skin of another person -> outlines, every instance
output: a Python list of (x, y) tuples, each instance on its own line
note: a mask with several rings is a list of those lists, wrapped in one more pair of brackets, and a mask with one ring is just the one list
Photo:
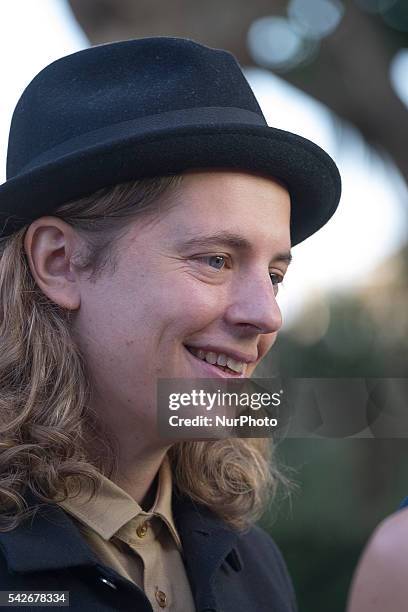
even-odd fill
[(392, 515), (383, 521), (376, 529), (372, 535), (362, 555), (354, 576), (349, 597), (347, 612), (407, 612), (408, 605), (408, 510), (404, 509)]
[[(120, 442), (119, 470), (112, 479), (139, 503), (143, 503), (171, 441), (160, 439), (156, 431), (155, 399), (157, 378), (198, 377), (197, 362), (184, 345), (223, 347), (238, 351), (254, 359), (247, 371), (248, 377), (272, 347), (282, 323), (281, 313), (276, 300), (277, 290), (290, 262), (290, 195), (281, 184), (268, 177), (232, 170), (197, 170), (186, 173), (180, 186), (168, 197), (177, 199), (176, 205), (166, 208), (153, 220), (136, 219), (121, 239), (117, 270), (106, 272), (91, 281), (70, 263), (70, 257), (78, 245), (79, 237), (72, 227), (56, 217), (46, 216), (35, 220), (28, 229), (25, 238), (25, 249), (34, 278), (43, 292), (54, 302), (73, 311), (73, 331), (83, 353), (92, 382), (92, 405)], [(241, 236), (242, 240), (224, 241), (223, 234)], [(203, 236), (201, 244), (188, 242)]]

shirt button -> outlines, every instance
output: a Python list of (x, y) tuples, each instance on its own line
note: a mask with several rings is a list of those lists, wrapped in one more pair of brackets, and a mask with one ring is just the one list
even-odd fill
[(167, 597), (165, 593), (156, 587), (155, 596), (159, 606), (163, 608), (167, 606)]
[(136, 530), (138, 537), (143, 538), (146, 534), (149, 526), (149, 522), (147, 521), (145, 521), (145, 522), (138, 526)]

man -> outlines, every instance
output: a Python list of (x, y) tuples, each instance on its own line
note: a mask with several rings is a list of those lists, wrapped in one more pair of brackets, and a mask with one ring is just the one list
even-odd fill
[[(156, 430), (156, 387), (158, 378), (250, 376), (272, 346), (282, 322), (275, 295), (290, 262), (290, 248), (319, 229), (333, 214), (340, 198), (340, 179), (334, 162), (316, 145), (296, 135), (269, 127), (233, 55), (182, 39), (160, 37), (102, 45), (65, 57), (44, 69), (27, 87), (14, 112), (10, 133), (6, 183), (0, 186), (2, 342), (1, 395), (4, 425), (0, 493), (4, 507), (0, 567), (0, 590), (69, 591), (73, 610), (277, 611), (296, 610), (295, 597), (283, 560), (272, 540), (255, 523), (276, 480), (267, 439), (238, 439), (182, 442), (163, 440)], [(25, 521), (23, 498), (31, 512)]]

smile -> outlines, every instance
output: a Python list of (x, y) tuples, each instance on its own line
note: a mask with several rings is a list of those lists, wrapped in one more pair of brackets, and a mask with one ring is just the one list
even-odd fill
[(223, 371), (227, 376), (245, 377), (247, 366), (247, 362), (237, 361), (233, 359), (233, 358), (222, 353), (216, 353), (213, 351), (206, 351), (185, 345), (185, 347), (188, 351), (191, 354), (197, 359), (212, 367), (210, 371), (217, 372), (216, 376)]

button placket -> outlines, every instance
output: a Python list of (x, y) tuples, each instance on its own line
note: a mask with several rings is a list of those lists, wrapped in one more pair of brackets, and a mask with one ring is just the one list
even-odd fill
[[(173, 605), (174, 597), (173, 588), (163, 565), (162, 548), (165, 543), (165, 538), (159, 541), (158, 536), (162, 531), (164, 523), (155, 517), (151, 517), (151, 527), (148, 532), (148, 534), (143, 540), (139, 540), (138, 550), (142, 556), (144, 564), (144, 589), (147, 596), (150, 601), (155, 612), (164, 609), (170, 609)], [(162, 532), (165, 534), (166, 530)]]

